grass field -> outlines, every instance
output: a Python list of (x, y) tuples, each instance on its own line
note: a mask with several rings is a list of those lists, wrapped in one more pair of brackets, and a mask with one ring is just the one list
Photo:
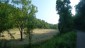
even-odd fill
[[(32, 34), (32, 42), (33, 44), (32, 44), (32, 48), (76, 48), (76, 31), (68, 32), (68, 33), (62, 34), (60, 35), (60, 34), (58, 34), (59, 33), (58, 30), (55, 30), (55, 29), (34, 29)], [(11, 29), (11, 30), (9, 30), (9, 32), (5, 31), (2, 35), (4, 35), (4, 37), (0, 37), (0, 39), (6, 39), (6, 40), (9, 40), (6, 42), (7, 47), (6, 48), (28, 48), (28, 41), (29, 39), (28, 39), (28, 35), (26, 34), (26, 32), (23, 33), (25, 35), (23, 35), (24, 40), (23, 41), (20, 41), (20, 34), (18, 29)], [(58, 35), (56, 35), (57, 33)], [(55, 36), (54, 36), (55, 35)]]
[[(8, 31), (3, 31), (5, 32), (1, 34), (2, 38), (1, 36), (0, 39), (4, 39), (10, 42), (7, 42), (12, 45), (12, 44), (15, 45), (13, 44), (17, 45), (18, 43), (18, 45), (23, 44), (28, 44), (28, 39), (29, 41), (28, 36), (25, 31), (24, 33), (23, 31), (23, 36), (24, 40), (23, 41), (19, 41), (20, 37), (20, 33), (18, 29), (16, 27), (15, 29), (11, 29)], [(54, 29), (34, 29), (32, 35), (32, 43), (41, 42), (42, 42), (51, 38), (58, 33), (58, 30)]]

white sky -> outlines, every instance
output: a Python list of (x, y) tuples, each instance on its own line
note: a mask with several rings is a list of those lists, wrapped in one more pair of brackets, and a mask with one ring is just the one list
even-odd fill
[(72, 14), (75, 15), (75, 5), (77, 5), (80, 0), (70, 0), (71, 2), (72, 10)]

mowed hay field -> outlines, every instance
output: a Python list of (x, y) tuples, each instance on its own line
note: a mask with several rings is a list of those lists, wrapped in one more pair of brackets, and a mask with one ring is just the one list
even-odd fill
[[(0, 39), (4, 39), (8, 41), (10, 42), (8, 43), (15, 44), (28, 44), (28, 39), (29, 41), (28, 36), (26, 32), (23, 32), (23, 41), (20, 41), (20, 33), (18, 29), (16, 28), (13, 29), (8, 30), (10, 31), (4, 31), (1, 35)], [(56, 29), (34, 29), (32, 35), (32, 43), (35, 43), (45, 41), (52, 38), (52, 37), (58, 33), (58, 30)]]

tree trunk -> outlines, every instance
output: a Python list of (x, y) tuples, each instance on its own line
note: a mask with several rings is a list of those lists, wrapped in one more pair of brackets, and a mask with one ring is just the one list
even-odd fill
[(31, 43), (32, 45), (31, 41), (32, 43), (32, 33), (31, 35), (32, 31), (33, 30), (29, 30), (29, 34), (28, 32), (29, 36), (29, 48), (32, 48)]
[(20, 41), (24, 40), (23, 39), (23, 29), (21, 27), (20, 33), (21, 37)]

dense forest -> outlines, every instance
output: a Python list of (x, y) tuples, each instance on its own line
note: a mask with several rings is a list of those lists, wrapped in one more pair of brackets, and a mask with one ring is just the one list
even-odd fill
[(80, 0), (80, 2), (75, 6), (76, 12), (75, 16), (74, 14), (73, 16), (71, 12), (72, 10), (72, 8), (70, 4), (71, 3), (70, 0), (66, 0), (60, 1), (62, 0), (57, 0), (56, 5), (56, 11), (58, 11), (59, 16), (60, 14), (59, 24), (58, 22), (58, 27), (61, 33), (62, 32), (68, 32), (74, 30), (83, 30), (84, 31), (85, 30), (84, 27), (85, 27), (84, 22), (85, 22), (84, 19), (85, 19), (84, 15), (85, 11), (84, 13), (85, 4), (85, 1), (84, 0)]

